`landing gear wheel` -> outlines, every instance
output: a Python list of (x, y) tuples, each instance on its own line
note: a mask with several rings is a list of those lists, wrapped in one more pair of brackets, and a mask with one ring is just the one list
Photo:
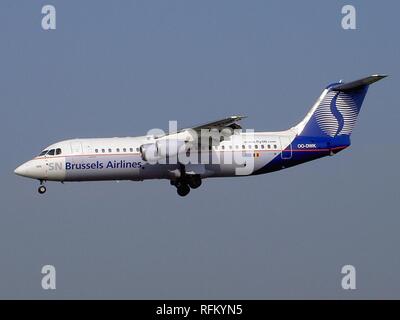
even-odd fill
[(189, 194), (190, 190), (190, 188), (187, 184), (183, 184), (178, 187), (177, 186), (177, 191), (178, 195), (182, 196), (183, 197)]
[(188, 181), (188, 185), (189, 183), (190, 188), (195, 189), (196, 189), (201, 186), (202, 182), (201, 178), (198, 176), (193, 176), (195, 177), (191, 177)]
[(42, 186), (39, 186), (38, 191), (40, 194), (44, 194), (46, 191), (46, 187), (44, 185), (40, 185)]

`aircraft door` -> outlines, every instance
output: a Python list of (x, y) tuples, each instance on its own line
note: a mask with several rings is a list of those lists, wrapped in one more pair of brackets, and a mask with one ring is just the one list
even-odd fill
[(281, 149), (281, 158), (284, 159), (291, 159), (292, 157), (292, 152), (291, 139), (288, 137), (280, 137)]
[(84, 147), (84, 153), (87, 154), (91, 154), (93, 153), (93, 149), (91, 145), (86, 144)]
[(71, 153), (74, 154), (81, 154), (82, 152), (82, 146), (81, 142), (71, 142)]
[(44, 160), (44, 167), (45, 179), (49, 178), (48, 177), (49, 166), (49, 162), (47, 157), (45, 157)]

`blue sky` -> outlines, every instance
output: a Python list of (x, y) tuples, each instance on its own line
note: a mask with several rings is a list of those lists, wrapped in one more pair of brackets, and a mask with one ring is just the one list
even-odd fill
[[(0, 298), (376, 298), (399, 298), (400, 282), (398, 187), (399, 175), (397, 130), (400, 112), (396, 102), (399, 70), (398, 13), (400, 6), (396, 1), (351, 1), (357, 11), (357, 30), (342, 30), (342, 1), (50, 1), (57, 9), (57, 30), (41, 30), (41, 9), (48, 1), (7, 1), (0, 2), (0, 76), (1, 132), (2, 136), (0, 252)], [(299, 122), (327, 84), (341, 79), (349, 81), (374, 73), (388, 73), (390, 77), (370, 87), (352, 138), (352, 146), (338, 155), (279, 172), (255, 177), (205, 180), (202, 187), (183, 199), (164, 181), (49, 184), (45, 197), (36, 194), (37, 183), (13, 175), (14, 168), (50, 144), (68, 138), (142, 135), (152, 128), (168, 128), (168, 120), (176, 120), (184, 127), (235, 114), (245, 114), (244, 127), (264, 131), (285, 129)], [(45, 264), (55, 265), (57, 272), (57, 291), (42, 291), (40, 269)], [(353, 264), (357, 271), (357, 291), (341, 290), (341, 266)]]

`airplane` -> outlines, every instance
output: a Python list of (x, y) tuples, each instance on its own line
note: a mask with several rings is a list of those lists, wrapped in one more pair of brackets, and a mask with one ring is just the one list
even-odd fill
[(43, 195), (46, 191), (45, 181), (57, 181), (61, 182), (78, 181), (126, 180), (137, 181), (152, 179), (167, 179), (176, 189), (179, 196), (187, 196), (191, 189), (199, 188), (204, 178), (243, 176), (263, 174), (280, 170), (320, 158), (334, 155), (350, 146), (350, 137), (362, 104), (370, 84), (383, 79), (386, 75), (375, 74), (358, 80), (346, 83), (336, 82), (327, 86), (301, 122), (287, 130), (276, 132), (264, 132), (244, 131), (238, 123), (245, 116), (234, 116), (193, 127), (160, 134), (150, 134), (134, 137), (75, 139), (58, 142), (47, 147), (37, 156), (17, 167), (14, 172), (18, 175), (41, 181), (37, 192)]

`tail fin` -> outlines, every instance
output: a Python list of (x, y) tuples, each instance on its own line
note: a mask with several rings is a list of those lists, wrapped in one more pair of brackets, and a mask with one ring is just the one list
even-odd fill
[(385, 75), (373, 75), (362, 79), (347, 83), (335, 83), (328, 86), (323, 92), (317, 101), (306, 116), (295, 128), (300, 136), (326, 137), (336, 137), (342, 135), (350, 135), (355, 125), (357, 117), (366, 94), (368, 90), (369, 85), (387, 76)]

